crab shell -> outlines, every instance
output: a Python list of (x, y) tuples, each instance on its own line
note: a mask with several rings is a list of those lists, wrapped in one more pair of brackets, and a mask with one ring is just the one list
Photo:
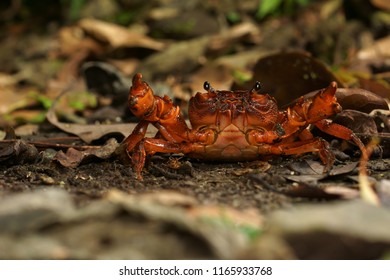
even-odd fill
[(215, 133), (215, 141), (211, 144), (197, 147), (195, 151), (189, 154), (192, 157), (210, 160), (235, 161), (240, 160), (252, 160), (258, 158), (258, 150), (256, 146), (250, 144), (246, 136), (250, 130), (265, 131), (274, 130), (278, 120), (279, 114), (278, 108), (275, 99), (267, 94), (259, 93), (260, 88), (260, 84), (256, 84), (254, 88), (250, 90), (229, 91), (223, 90), (213, 90), (206, 81), (204, 88), (209, 90), (204, 93), (198, 92), (195, 96), (190, 99), (189, 108), (189, 119), (193, 130), (201, 131), (207, 129), (212, 129)]

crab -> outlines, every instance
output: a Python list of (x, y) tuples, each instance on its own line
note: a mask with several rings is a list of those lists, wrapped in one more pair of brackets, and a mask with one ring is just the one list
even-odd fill
[[(140, 120), (132, 132), (123, 142), (138, 179), (142, 180), (142, 171), (144, 167), (146, 156), (158, 153), (180, 153), (192, 158), (217, 161), (245, 161), (256, 160), (267, 155), (297, 155), (313, 152), (318, 154), (324, 166), (324, 172), (328, 172), (333, 165), (335, 158), (328, 142), (322, 138), (313, 136), (309, 129), (311, 125), (328, 134), (354, 143), (359, 147), (362, 153), (366, 153), (365, 147), (359, 138), (348, 128), (333, 122), (328, 118), (342, 111), (335, 95), (338, 83), (333, 82), (326, 88), (320, 90), (311, 98), (300, 97), (296, 103), (283, 110), (279, 110), (276, 100), (268, 94), (261, 93), (261, 84), (257, 81), (252, 89), (232, 91), (226, 90), (215, 90), (207, 80), (204, 84), (204, 93), (199, 92), (190, 99), (188, 112), (191, 128), (187, 124), (179, 107), (175, 106), (168, 96), (161, 97), (154, 95), (153, 91), (147, 83), (142, 80), (142, 74), (136, 73), (133, 78), (128, 100), (128, 105), (132, 113)], [(156, 127), (158, 131), (155, 137), (145, 137), (149, 124)]]

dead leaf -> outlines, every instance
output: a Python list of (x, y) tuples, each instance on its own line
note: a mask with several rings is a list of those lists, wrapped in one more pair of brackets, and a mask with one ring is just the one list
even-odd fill
[[(123, 138), (129, 136), (137, 124), (136, 123), (122, 124), (93, 124), (89, 125), (66, 123), (60, 122), (57, 117), (55, 112), (56, 108), (56, 103), (54, 103), (47, 113), (46, 117), (49, 122), (58, 128), (66, 132), (76, 135), (86, 143), (90, 143), (103, 137), (110, 134), (118, 134), (123, 136)], [(147, 135), (149, 137), (153, 137), (157, 131), (152, 125), (148, 130)]]
[(378, 131), (384, 133), (389, 133), (390, 131), (390, 111), (388, 110), (375, 110), (370, 113), (370, 114), (374, 119), (375, 120)]
[(365, 134), (370, 135), (376, 135), (378, 132), (374, 118), (369, 115), (365, 113), (353, 110), (344, 110), (335, 116), (333, 122), (344, 126), (349, 128), (355, 133)]
[(335, 176), (348, 174), (355, 170), (355, 169), (358, 165), (358, 162), (351, 162), (344, 165), (339, 165), (335, 166), (330, 170), (329, 175), (331, 176)]
[(336, 92), (336, 96), (338, 101), (344, 110), (349, 109), (369, 113), (373, 110), (377, 109), (384, 110), (389, 110), (389, 106), (384, 98), (374, 93), (367, 90), (355, 88), (338, 88)]
[(113, 137), (107, 141), (105, 145), (100, 147), (86, 149), (81, 151), (74, 148), (69, 148), (65, 153), (62, 151), (57, 152), (53, 160), (57, 161), (62, 165), (66, 167), (74, 168), (81, 164), (81, 163), (95, 158), (100, 159), (107, 159), (111, 157), (119, 145), (117, 141)]
[[(381, 97), (384, 98), (390, 99), (390, 86), (388, 82), (384, 79), (372, 77), (368, 78), (359, 76), (358, 75), (359, 87), (371, 92), (372, 92)], [(376, 75), (380, 77), (380, 74)], [(371, 103), (374, 100), (370, 100)]]
[(17, 109), (26, 108), (24, 107), (35, 105), (37, 104), (36, 100), (32, 96), (27, 93), (33, 91), (33, 88), (17, 89), (12, 85), (5, 87), (0, 87), (1, 92), (0, 97), (0, 117), (13, 111)]
[(318, 174), (310, 174), (308, 175), (283, 175), (283, 177), (291, 181), (298, 183), (303, 183), (316, 185), (318, 182), (318, 181), (323, 179), (327, 177), (327, 176), (325, 173), (324, 175)]
[(179, 73), (181, 75), (193, 71), (200, 63), (200, 58), (204, 55), (210, 39), (210, 36), (206, 36), (185, 41), (178, 42), (169, 46), (160, 52), (151, 55), (145, 59), (143, 61), (139, 66), (136, 71), (142, 73), (146, 80), (151, 80), (155, 75), (168, 74), (173, 75)]
[(265, 92), (275, 97), (279, 105), (282, 106), (291, 102), (295, 99), (309, 92), (327, 87), (332, 81), (336, 81), (339, 85), (343, 85), (325, 64), (307, 53), (301, 52), (283, 52), (264, 57), (259, 59), (253, 69), (253, 79), (244, 84), (243, 88), (251, 88), (256, 80), (262, 84), (262, 92)]
[(390, 36), (388, 36), (383, 38), (376, 41), (373, 45), (368, 47), (361, 50), (357, 53), (357, 58), (361, 60), (372, 60), (379, 59), (377, 58), (383, 59), (387, 57), (390, 57)]
[(4, 164), (14, 164), (26, 162), (35, 162), (38, 157), (38, 151), (33, 145), (29, 144), (22, 140), (4, 140), (0, 142), (0, 161)]
[(210, 83), (213, 88), (222, 90), (224, 89), (228, 90), (232, 84), (233, 80), (232, 70), (228, 67), (224, 65), (220, 64), (212, 63), (207, 63), (195, 73), (191, 77), (191, 85), (190, 85), (192, 92), (204, 92), (203, 85), (205, 81), (211, 82)]
[(147, 36), (137, 33), (131, 32), (125, 28), (121, 26), (111, 23), (89, 18), (90, 19), (82, 19), (78, 24), (86, 33), (104, 44), (108, 44), (112, 49), (127, 47), (142, 47), (151, 49), (156, 50), (161, 50), (165, 47), (164, 43), (157, 41)]
[(224, 31), (217, 35), (211, 37), (207, 48), (207, 52), (214, 55), (219, 52), (226, 50), (227, 48), (231, 48), (234, 43), (244, 39), (242, 38), (250, 38), (251, 43), (259, 42), (260, 31), (257, 25), (251, 22), (243, 22), (243, 23), (236, 25), (231, 28)]
[(299, 175), (282, 175), (287, 179), (296, 182), (300, 183), (315, 184), (319, 181), (329, 177), (330, 176), (346, 175), (354, 171), (358, 164), (358, 162), (351, 162), (346, 164), (340, 165), (334, 165), (328, 174), (323, 173), (324, 169), (324, 165), (318, 161), (310, 160), (303, 160), (290, 164), (289, 168), (294, 171), (299, 173)]
[(390, 11), (390, 2), (387, 0), (370, 0), (371, 4), (377, 7), (378, 8), (383, 9), (389, 11)]
[(307, 198), (314, 199), (325, 199), (330, 200), (337, 199), (341, 198), (339, 194), (332, 193), (328, 193), (325, 189), (317, 187), (307, 183), (298, 183), (300, 184), (293, 185), (282, 191), (281, 193), (293, 197)]

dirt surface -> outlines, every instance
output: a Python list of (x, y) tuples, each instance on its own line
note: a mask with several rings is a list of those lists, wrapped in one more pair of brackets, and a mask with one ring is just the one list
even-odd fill
[[(280, 259), (350, 259), (383, 258), (390, 245), (386, 237), (378, 237), (377, 227), (382, 227), (384, 221), (375, 213), (370, 234), (361, 223), (370, 212), (363, 209), (369, 205), (359, 203), (353, 207), (347, 201), (358, 199), (357, 159), (338, 161), (329, 174), (314, 174), (315, 166), (322, 166), (313, 155), (296, 158), (289, 157), (272, 159), (268, 162), (262, 161), (239, 163), (207, 163), (196, 160), (171, 156), (156, 156), (149, 160), (143, 173), (144, 181), (136, 180), (131, 167), (117, 160), (110, 160), (87, 163), (75, 168), (66, 168), (55, 162), (46, 160), (41, 154), (36, 163), (0, 167), (0, 185), (2, 204), (0, 208), (0, 258), (15, 259), (119, 259), (205, 259), (209, 258)], [(314, 205), (297, 218), (298, 223), (307, 220), (309, 225), (290, 229), (287, 221), (275, 222), (274, 213), (287, 210), (288, 215), (306, 205)], [(390, 159), (372, 159), (369, 165), (370, 179), (375, 180), (389, 180)], [(318, 214), (314, 224), (309, 220), (323, 206), (325, 214)], [(346, 220), (355, 219), (362, 233)], [(335, 223), (341, 223), (341, 229), (334, 228)], [(311, 244), (316, 250), (308, 249), (307, 244)], [(348, 207), (336, 214), (339, 208)], [(286, 217), (294, 222), (295, 217)], [(389, 211), (382, 209), (386, 215)]]
[[(7, 167), (1, 165), (0, 170), (1, 196), (5, 196), (17, 192), (23, 192), (55, 187), (67, 190), (77, 202), (83, 205), (97, 199), (101, 198), (111, 190), (116, 189), (131, 194), (157, 192), (161, 190), (173, 190), (193, 197), (202, 204), (211, 205), (219, 204), (241, 209), (254, 207), (263, 213), (280, 208), (292, 206), (303, 201), (337, 199), (339, 196), (323, 193), (310, 193), (311, 189), (302, 191), (295, 188), (300, 182), (317, 189), (323, 189), (330, 185), (358, 190), (357, 168), (352, 168), (345, 174), (329, 176), (314, 173), (306, 163), (305, 159), (314, 162), (314, 156), (307, 156), (300, 159), (290, 158), (271, 159), (270, 163), (263, 161), (236, 163), (213, 163), (179, 157), (167, 156), (156, 156), (149, 160), (143, 173), (143, 181), (137, 180), (130, 165), (124, 164), (117, 160), (84, 164), (76, 168), (67, 168), (53, 162), (48, 163), (38, 162), (34, 164), (24, 164)], [(370, 161), (370, 175), (377, 179), (390, 179), (389, 169), (390, 165), (390, 159), (378, 159)], [(357, 163), (358, 159), (354, 161), (339, 162), (334, 169), (350, 164)], [(295, 171), (303, 166), (307, 167), (300, 172)], [(302, 173), (309, 170), (309, 174)], [(317, 183), (316, 175), (320, 179)]]

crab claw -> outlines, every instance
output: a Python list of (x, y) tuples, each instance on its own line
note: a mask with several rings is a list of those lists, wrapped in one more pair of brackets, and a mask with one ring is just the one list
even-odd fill
[(328, 117), (338, 113), (342, 111), (341, 105), (337, 102), (336, 93), (337, 87), (337, 83), (333, 81), (328, 87), (324, 89), (319, 92), (313, 97), (312, 102), (309, 109), (307, 113), (307, 119), (312, 123)]
[(145, 92), (149, 87), (146, 83), (142, 81), (142, 74), (140, 73), (136, 73), (138, 74), (135, 74), (132, 80), (132, 86), (130, 90), (130, 95), (133, 96), (142, 96), (146, 93)]
[(128, 105), (133, 114), (138, 117), (141, 118), (147, 114), (154, 110), (154, 95), (152, 90), (146, 82), (142, 81), (142, 73), (138, 73), (134, 75), (132, 82), (132, 86), (130, 89), (128, 100)]

